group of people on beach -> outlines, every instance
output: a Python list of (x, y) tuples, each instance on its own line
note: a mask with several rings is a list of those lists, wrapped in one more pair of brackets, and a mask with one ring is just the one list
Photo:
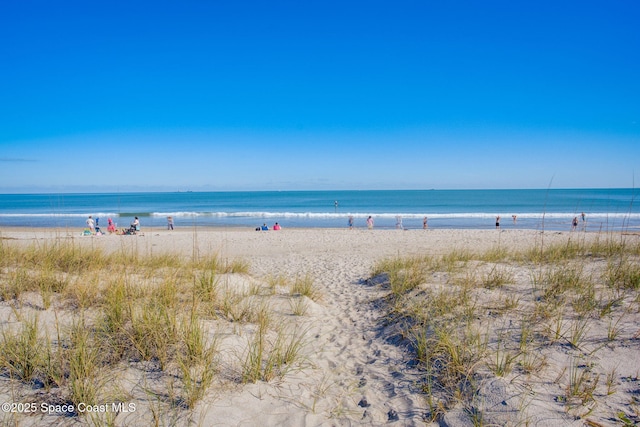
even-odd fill
[[(368, 229), (374, 229), (374, 220), (372, 216), (368, 216), (366, 220), (366, 225)], [(396, 217), (396, 229), (404, 229), (402, 220), (402, 216), (398, 215)], [(354, 218), (351, 214), (348, 218), (348, 228), (353, 230), (354, 226)], [(428, 229), (428, 218), (425, 216), (423, 219), (423, 229)]]
[[(396, 229), (404, 229), (402, 221), (402, 216), (398, 215), (396, 217)], [(366, 223), (368, 229), (373, 229), (374, 225), (374, 221), (372, 216), (368, 216)], [(348, 218), (348, 225), (349, 229), (353, 229), (354, 225), (354, 218), (351, 214)], [(578, 226), (578, 218), (577, 216), (572, 219), (572, 230), (576, 230)], [(495, 219), (495, 228), (500, 229), (501, 216), (497, 215)], [(428, 217), (424, 216), (422, 224), (423, 224), (423, 229), (428, 229)], [(583, 211), (581, 214), (581, 220), (584, 228), (586, 225), (586, 216)], [(516, 225), (517, 223), (517, 215), (513, 213), (512, 218), (513, 224)]]
[[(107, 219), (108, 223), (107, 230), (107, 234), (136, 234), (141, 231), (140, 226), (140, 221), (138, 216), (135, 216), (128, 229), (117, 230), (117, 224), (110, 218)], [(99, 216), (94, 219), (92, 215), (89, 215), (86, 221), (86, 227), (83, 234), (88, 235), (104, 235), (99, 226)], [(172, 216), (167, 216), (167, 230), (174, 230), (174, 221)]]
[[(498, 214), (498, 216), (496, 216), (496, 220), (495, 225), (496, 229), (499, 229), (500, 227), (500, 222), (501, 218)], [(512, 215), (512, 220), (514, 225), (516, 225), (517, 221), (517, 215), (513, 214), (515, 215)]]
[[(577, 216), (573, 218), (572, 223), (572, 231), (574, 231), (577, 229), (578, 225), (578, 218)], [(584, 212), (581, 213), (581, 218), (583, 226), (583, 229), (586, 225), (586, 216)]]
[[(269, 231), (269, 227), (265, 224), (267, 223), (263, 223), (263, 225), (254, 229), (257, 231)], [(273, 225), (272, 230), (276, 231), (281, 230), (281, 227), (278, 222), (277, 222)]]
[[(139, 219), (136, 215), (128, 230), (124, 229), (120, 231), (117, 230), (117, 224), (109, 217), (107, 220), (107, 234), (134, 234), (140, 230), (140, 223)], [(94, 220), (92, 215), (89, 215), (86, 221), (86, 227), (82, 234), (87, 235), (96, 235), (98, 236), (106, 234), (100, 229), (99, 222), (100, 217), (96, 217)]]
[[(578, 218), (576, 215), (572, 220), (571, 225), (571, 230), (573, 231), (577, 229), (579, 223)], [(584, 229), (586, 226), (586, 215), (583, 211), (580, 216)], [(495, 225), (496, 229), (500, 229), (500, 222), (501, 218), (500, 216), (496, 216), (496, 220)], [(512, 215), (512, 219), (514, 226), (517, 222), (517, 215), (513, 214), (515, 215)]]
[[(87, 226), (85, 230), (85, 234), (100, 235), (105, 234), (101, 230), (99, 224), (99, 217), (95, 217), (95, 221), (91, 215), (86, 220)], [(116, 232), (116, 226), (112, 219), (108, 217), (107, 233), (111, 234)]]
[[(368, 216), (366, 223), (368, 229), (373, 229), (374, 225), (374, 221), (372, 217), (373, 216)], [(351, 214), (348, 218), (348, 227), (349, 229), (353, 229), (354, 227), (354, 218)]]

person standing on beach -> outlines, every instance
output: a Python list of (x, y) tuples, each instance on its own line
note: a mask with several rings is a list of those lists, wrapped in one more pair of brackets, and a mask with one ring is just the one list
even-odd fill
[(368, 229), (373, 229), (374, 223), (373, 217), (369, 216), (366, 222)]
[(354, 218), (351, 214), (348, 219), (348, 225), (349, 229), (353, 229), (354, 222)]
[(112, 219), (110, 218), (108, 218), (108, 226), (107, 230), (109, 233), (113, 233), (116, 232), (116, 227)]
[(423, 219), (423, 229), (427, 229), (428, 227), (428, 218), (425, 216)]
[(167, 219), (167, 224), (168, 230), (174, 230), (174, 224), (172, 216), (168, 216)]
[(574, 217), (572, 221), (572, 231), (575, 231), (577, 229), (578, 223), (578, 218), (576, 217)]
[(95, 231), (95, 224), (93, 219), (91, 215), (86, 220), (87, 227), (90, 231), (93, 234)]
[(497, 216), (496, 219), (496, 224), (495, 222), (496, 229), (499, 229), (500, 227), (500, 216)]

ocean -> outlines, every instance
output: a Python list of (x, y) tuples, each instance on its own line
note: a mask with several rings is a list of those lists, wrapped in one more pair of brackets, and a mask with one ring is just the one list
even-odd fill
[[(423, 190), (311, 191), (211, 192), (164, 192), (93, 194), (0, 194), (0, 226), (75, 228), (83, 229), (88, 215), (99, 218), (99, 225), (106, 230), (107, 218), (112, 218), (119, 228), (127, 227), (135, 216), (139, 216), (142, 227), (166, 227), (168, 215), (174, 217), (175, 228), (207, 226), (255, 228), (265, 223), (270, 227), (277, 221), (283, 227), (317, 227), (324, 228), (347, 227), (349, 215), (353, 217), (355, 228), (365, 228), (367, 216), (372, 216), (376, 228), (396, 228), (399, 221), (405, 229), (422, 229), (425, 216), (429, 228), (463, 228), (474, 229), (495, 228), (496, 215), (501, 217), (501, 228), (571, 230), (573, 217), (578, 217), (579, 229), (616, 231), (640, 229), (640, 207), (635, 200), (640, 194), (638, 189), (528, 189), (524, 190)], [(585, 222), (580, 215), (585, 212)]]

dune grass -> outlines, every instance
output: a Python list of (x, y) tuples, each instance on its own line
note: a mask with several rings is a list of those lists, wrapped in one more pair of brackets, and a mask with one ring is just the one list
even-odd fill
[[(373, 268), (372, 275), (385, 278), (383, 286), (388, 288), (387, 306), (388, 310), (387, 322), (397, 323), (424, 374), (423, 389), (429, 411), (426, 418), (437, 422), (453, 408), (464, 408), (470, 422), (480, 425), (490, 423), (493, 409), (482, 405), (483, 385), (492, 378), (503, 378), (515, 388), (538, 384), (534, 392), (543, 397), (551, 387), (539, 379), (548, 371), (565, 390), (555, 398), (571, 416), (585, 419), (597, 412), (602, 420), (617, 418), (617, 406), (603, 404), (617, 384), (622, 379), (598, 364), (598, 352), (618, 346), (638, 345), (639, 332), (631, 326), (640, 311), (640, 244), (638, 239), (626, 240), (620, 236), (604, 235), (592, 240), (571, 239), (561, 244), (535, 247), (524, 251), (510, 252), (498, 247), (485, 252), (453, 251), (438, 257), (395, 257), (382, 260)], [(527, 412), (530, 402), (513, 410), (517, 416), (508, 422), (525, 425), (532, 415)], [(637, 406), (631, 405), (624, 414), (625, 418), (640, 422)], [(552, 373), (558, 366), (558, 359), (563, 360), (561, 373)]]
[[(216, 255), (186, 258), (171, 254), (144, 254), (124, 249), (111, 253), (58, 240), (21, 247), (0, 239), (0, 307), (10, 308), (8, 318), (0, 322), (0, 376), (27, 395), (43, 387), (44, 393), (38, 393), (37, 399), (46, 403), (105, 403), (123, 395), (133, 397), (154, 414), (193, 410), (216, 385), (230, 376), (219, 376), (222, 369), (244, 372), (238, 382), (268, 381), (282, 376), (300, 363), (305, 334), (296, 329), (285, 329), (269, 303), (271, 297), (291, 299), (291, 318), (304, 315), (304, 309), (293, 304), (304, 296), (319, 298), (310, 276), (282, 279), (292, 285), (277, 295), (270, 284), (249, 277), (249, 264), (242, 260), (225, 260)], [(255, 326), (259, 330), (254, 341), (247, 343), (246, 357), (234, 362), (225, 357), (226, 366), (221, 367), (221, 337), (236, 334), (249, 336)], [(87, 416), (86, 422), (102, 426), (113, 422), (95, 416)], [(140, 378), (139, 385), (118, 379), (124, 376)]]

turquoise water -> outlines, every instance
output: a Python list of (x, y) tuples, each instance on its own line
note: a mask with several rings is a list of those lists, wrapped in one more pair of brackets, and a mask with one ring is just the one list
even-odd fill
[[(580, 228), (618, 230), (640, 228), (640, 208), (634, 201), (640, 193), (638, 189), (554, 189), (550, 190), (435, 190), (327, 191), (241, 192), (204, 192), (85, 194), (0, 194), (0, 226), (57, 227), (82, 228), (88, 215), (100, 218), (100, 225), (104, 228), (110, 216), (121, 228), (127, 226), (135, 216), (139, 216), (143, 227), (164, 227), (167, 216), (173, 216), (176, 227), (211, 226), (255, 227), (265, 222), (270, 226), (277, 221), (284, 227), (347, 227), (348, 216), (353, 216), (355, 227), (364, 227), (366, 219), (370, 214), (374, 219), (376, 228), (395, 228), (399, 215), (405, 228), (422, 228), (423, 217), (427, 216), (429, 228), (494, 228), (496, 216), (500, 215), (502, 228), (570, 229), (572, 217), (579, 216)], [(581, 221), (581, 212), (586, 214), (586, 222)], [(512, 215), (517, 215), (517, 222), (512, 222)]]

